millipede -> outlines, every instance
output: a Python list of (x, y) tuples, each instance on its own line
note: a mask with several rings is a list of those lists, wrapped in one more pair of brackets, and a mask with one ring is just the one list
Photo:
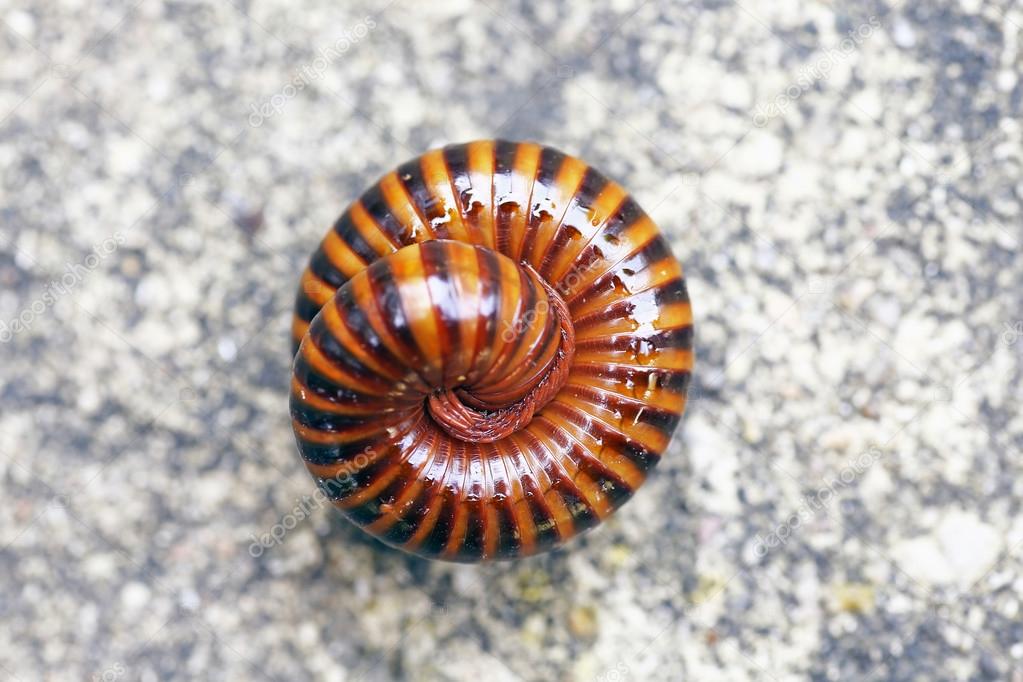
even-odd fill
[(319, 487), (350, 521), (388, 545), (426, 558), (465, 562), (516, 558), (547, 551), (598, 525), (631, 497), (663, 455), (684, 411), (693, 363), (692, 311), (682, 269), (653, 221), (621, 186), (578, 159), (537, 143), (484, 140), (433, 149), (388, 173), (344, 210), (312, 255), (300, 281), (292, 323), (293, 363), (289, 406), (298, 450)]

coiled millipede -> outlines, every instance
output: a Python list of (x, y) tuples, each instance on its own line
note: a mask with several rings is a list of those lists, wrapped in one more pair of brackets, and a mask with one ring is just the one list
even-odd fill
[(291, 386), (291, 413), (299, 450), (321, 489), (349, 519), (385, 543), (424, 557), (467, 562), (524, 556), (546, 551), (598, 524), (631, 497), (665, 450), (683, 412), (692, 365), (692, 313), (682, 270), (656, 226), (622, 187), (579, 160), (544, 146), (498, 140), (473, 142), (430, 151), (388, 173), (345, 210), (313, 254), (299, 286), (292, 329), (296, 353)]

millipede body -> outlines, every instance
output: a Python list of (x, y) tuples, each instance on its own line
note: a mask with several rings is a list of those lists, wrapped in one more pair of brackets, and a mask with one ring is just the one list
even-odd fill
[(682, 270), (656, 226), (622, 187), (576, 158), (537, 144), (486, 140), (432, 150), (386, 174), (343, 212), (316, 249), (300, 281), (292, 329), (295, 354), (291, 387), (291, 415), (300, 453), (321, 489), (350, 520), (385, 543), (425, 557), (466, 562), (526, 556), (552, 548), (601, 522), (629, 499), (661, 457), (684, 410), (693, 361), (691, 308)]

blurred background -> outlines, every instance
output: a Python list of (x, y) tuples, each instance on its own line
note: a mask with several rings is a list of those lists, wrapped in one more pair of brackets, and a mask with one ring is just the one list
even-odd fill
[[(1023, 7), (1008, 0), (864, 1), (605, 0), (591, 3), (224, 0), (0, 2), (0, 680), (721, 680), (1023, 680), (1023, 421), (1020, 416), (1023, 319), (1021, 82)], [(670, 451), (641, 492), (612, 520), (563, 551), (515, 563), (470, 567), (420, 561), (368, 541), (319, 500), (295, 450), (287, 409), (290, 306), (305, 259), (341, 210), (379, 175), (432, 146), (487, 137), (537, 140), (583, 158), (625, 185), (665, 231), (686, 268), (696, 316), (697, 366), (689, 409)]]

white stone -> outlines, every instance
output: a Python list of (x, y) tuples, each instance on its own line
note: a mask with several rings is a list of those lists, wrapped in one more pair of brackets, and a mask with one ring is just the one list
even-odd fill
[(30, 39), (35, 33), (36, 27), (36, 23), (32, 15), (24, 11), (18, 10), (9, 12), (4, 18), (11, 29), (17, 33), (21, 38)]
[(889, 329), (894, 329), (898, 323), (901, 315), (901, 306), (898, 300), (894, 298), (878, 298), (873, 307), (873, 313), (876, 320)]
[(993, 568), (1003, 548), (1003, 540), (995, 529), (984, 522), (973, 512), (957, 509), (946, 513), (937, 526), (933, 534), (916, 537), (900, 542), (894, 547), (893, 555), (902, 570), (917, 579), (931, 586), (954, 586), (964, 590), (970, 588)]
[(718, 87), (718, 93), (723, 104), (736, 109), (745, 110), (749, 108), (752, 104), (752, 91), (749, 79), (738, 76), (734, 74), (727, 74), (721, 80)]
[(954, 575), (948, 563), (936, 538), (928, 536), (923, 536), (899, 542), (893, 549), (893, 557), (900, 568), (916, 580), (926, 583), (931, 586), (949, 584), (954, 580)]
[(752, 177), (763, 177), (776, 172), (782, 167), (784, 155), (784, 145), (778, 137), (764, 130), (754, 130), (738, 145), (727, 156), (729, 167), (733, 168), (736, 173)]
[(892, 30), (892, 38), (896, 45), (900, 47), (907, 48), (913, 47), (916, 43), (916, 34), (911, 24), (903, 16), (899, 16), (894, 19)]
[(981, 578), (993, 568), (1003, 548), (1003, 540), (999, 533), (992, 527), (981, 520), (976, 514), (963, 510), (955, 510), (945, 516), (938, 528), (938, 538), (957, 578), (963, 587), (968, 587)]
[(698, 496), (702, 508), (709, 512), (725, 515), (737, 513), (740, 508), (738, 501), (736, 483), (738, 464), (733, 445), (705, 420), (700, 415), (693, 415), (685, 430), (695, 479), (707, 483), (707, 490), (694, 481), (694, 494)]
[(122, 588), (120, 597), (123, 607), (130, 612), (137, 612), (147, 605), (151, 596), (151, 591), (145, 584), (138, 582), (130, 582)]
[(93, 386), (85, 386), (78, 395), (77, 402), (77, 407), (85, 413), (91, 413), (96, 411), (102, 402), (102, 398), (98, 390)]
[(876, 122), (880, 117), (883, 111), (883, 100), (880, 94), (876, 89), (868, 88), (859, 92), (849, 100), (850, 106), (850, 114), (857, 120), (867, 122)]
[(149, 148), (145, 143), (133, 135), (114, 139), (109, 145), (107, 157), (111, 174), (126, 175), (136, 173), (141, 170), (143, 161)]
[(819, 188), (819, 177), (818, 166), (804, 161), (788, 163), (786, 169), (779, 181), (778, 188), (780, 197), (790, 201), (796, 201), (802, 199), (808, 199), (817, 195)]
[(1018, 77), (1016, 73), (1007, 69), (999, 72), (996, 78), (996, 82), (998, 89), (1004, 92), (1011, 92), (1017, 83)]
[(217, 347), (218, 353), (222, 359), (229, 362), (235, 359), (237, 352), (237, 347), (234, 341), (228, 337), (223, 337), (218, 342)]
[(183, 590), (179, 596), (179, 603), (181, 607), (189, 611), (196, 611), (201, 604), (201, 598), (195, 590), (188, 588), (190, 589)]
[(161, 309), (167, 307), (171, 299), (171, 294), (165, 277), (159, 274), (154, 273), (146, 276), (138, 283), (135, 293), (135, 302), (140, 306), (144, 308), (150, 308)]

